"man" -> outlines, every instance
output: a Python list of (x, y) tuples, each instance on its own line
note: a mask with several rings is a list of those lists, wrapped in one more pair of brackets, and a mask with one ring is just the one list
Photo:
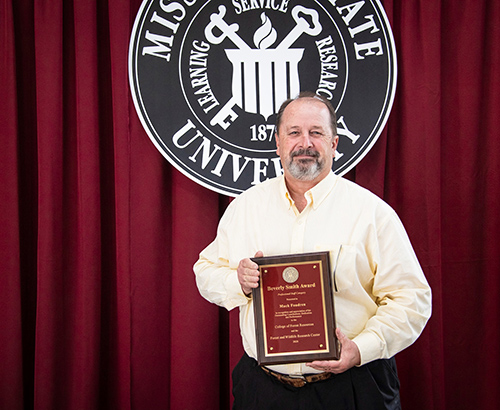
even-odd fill
[[(240, 307), (240, 324), (245, 354), (233, 371), (234, 409), (399, 409), (399, 383), (393, 356), (414, 342), (424, 328), (431, 311), (431, 292), (402, 224), (393, 210), (379, 198), (355, 184), (335, 175), (331, 170), (338, 141), (334, 109), (327, 100), (313, 93), (302, 93), (295, 99), (287, 100), (278, 112), (275, 138), (285, 175), (267, 181), (244, 192), (230, 204), (220, 222), (216, 239), (202, 252), (194, 268), (200, 293), (208, 300), (228, 309)], [(332, 263), (335, 267), (334, 296), (337, 325), (336, 334), (342, 346), (340, 360), (259, 367), (256, 361), (256, 343), (251, 290), (259, 286), (259, 268), (248, 256), (268, 256), (329, 250)]]

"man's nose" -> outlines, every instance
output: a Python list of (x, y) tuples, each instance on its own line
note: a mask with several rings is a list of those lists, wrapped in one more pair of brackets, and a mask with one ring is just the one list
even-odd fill
[(300, 137), (300, 144), (302, 148), (308, 148), (312, 147), (312, 139), (308, 133), (302, 133)]

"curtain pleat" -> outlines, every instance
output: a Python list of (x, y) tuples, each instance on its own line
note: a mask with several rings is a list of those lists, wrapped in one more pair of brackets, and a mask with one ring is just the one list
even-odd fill
[(17, 122), (16, 67), (13, 12), (10, 2), (2, 1), (1, 5), (0, 24), (0, 47), (2, 54), (0, 61), (0, 117), (0, 138), (2, 145), (0, 152), (0, 196), (2, 203), (0, 214), (0, 344), (0, 361), (2, 370), (0, 372), (0, 408), (9, 408), (10, 404), (14, 404), (13, 410), (23, 408), (23, 363), (21, 290), (22, 284), (21, 275), (19, 226), (20, 222), (19, 207), (19, 180), (18, 171), (20, 165), (18, 159), (19, 142), (15, 137), (19, 131)]
[[(141, 0), (86, 1), (76, 0), (0, 0), (0, 144), (0, 409), (229, 409), (232, 401), (230, 373), (242, 354), (237, 311), (227, 312), (203, 300), (196, 288), (192, 266), (201, 250), (213, 239), (219, 218), (230, 200), (194, 183), (171, 167), (152, 144), (140, 124), (130, 96), (127, 70), (130, 33)], [(391, 115), (376, 145), (348, 176), (389, 202), (401, 216), (433, 291), (433, 316), (417, 343), (397, 355), (403, 405), (406, 410), (500, 408), (500, 331), (497, 325), (500, 314), (500, 265), (499, 164), (500, 140), (496, 135), (500, 125), (500, 2), (493, 0), (476, 1), (386, 0), (382, 1), (393, 30), (398, 56), (398, 87)]]
[[(442, 267), (441, 224), (442, 212), (440, 176), (441, 172), (441, 143), (440, 139), (441, 119), (441, 54), (442, 6), (440, 2), (420, 1), (383, 1), (392, 27), (398, 55), (398, 77), (397, 94), (391, 116), (382, 139), (357, 167), (356, 181), (377, 193), (395, 208), (407, 229), (417, 255), (433, 291), (433, 308), (432, 319), (414, 346), (398, 355), (397, 359), (402, 388), (402, 403), (408, 403), (416, 409), (445, 409), (443, 344), (442, 286), (441, 275)], [(374, 181), (373, 172), (375, 168), (381, 175)]]
[[(500, 378), (500, 331), (497, 324), (500, 314), (500, 301), (496, 294), (500, 288), (500, 256), (498, 249), (500, 218), (498, 207), (500, 197), (499, 148), (498, 130), (500, 125), (500, 82), (498, 74), (500, 69), (500, 4), (496, 2), (466, 2), (459, 6), (447, 0), (445, 20), (447, 30), (442, 30), (443, 57), (444, 65), (442, 91), (443, 123), (441, 136), (442, 150), (442, 205), (446, 213), (442, 218), (442, 240), (443, 258), (442, 281), (448, 285), (443, 287), (444, 341), (444, 359), (446, 371), (445, 384), (447, 404), (456, 408), (475, 400), (474, 407), (492, 409), (499, 404), (498, 382)], [(473, 364), (466, 371), (473, 376), (465, 385), (456, 369), (463, 360)]]
[[(71, 260), (74, 255), (74, 243), (79, 232), (73, 231), (77, 235), (68, 235), (70, 242), (65, 244), (65, 233), (70, 234), (72, 226), (64, 229), (64, 217), (69, 222), (76, 211), (72, 208), (73, 204), (63, 204), (69, 201), (68, 183), (74, 170), (71, 166), (63, 176), (63, 169), (65, 162), (72, 159), (65, 156), (65, 147), (70, 155), (71, 150), (63, 130), (63, 12), (62, 2), (39, 2), (34, 5), (34, 54), (35, 75), (37, 156), (34, 165), (37, 169), (37, 188), (38, 198), (36, 214), (37, 218), (36, 237), (36, 281), (37, 287), (35, 336), (34, 386), (34, 407), (42, 409), (57, 408), (57, 401), (65, 404), (70, 393), (66, 382), (73, 376), (71, 362), (68, 356), (71, 350), (68, 329), (73, 313), (70, 308), (69, 292), (67, 279), (73, 272)], [(59, 391), (53, 388), (54, 384), (61, 387)], [(63, 255), (63, 245), (66, 250)]]

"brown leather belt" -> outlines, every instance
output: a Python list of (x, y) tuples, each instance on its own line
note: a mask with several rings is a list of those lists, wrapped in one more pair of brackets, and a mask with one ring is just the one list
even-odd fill
[(329, 379), (333, 373), (327, 372), (316, 374), (312, 374), (293, 377), (272, 371), (264, 366), (261, 366), (262, 370), (269, 375), (275, 378), (284, 384), (286, 384), (295, 387), (302, 387), (308, 384)]

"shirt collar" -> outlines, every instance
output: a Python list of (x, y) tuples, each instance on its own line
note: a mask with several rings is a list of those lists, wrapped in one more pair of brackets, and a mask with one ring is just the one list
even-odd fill
[(311, 194), (312, 205), (314, 209), (317, 209), (323, 201), (329, 194), (333, 190), (338, 180), (340, 178), (331, 171), (327, 176), (307, 192)]
[(281, 180), (279, 186), (280, 192), (280, 196), (283, 200), (287, 209), (289, 210), (293, 207), (294, 203), (294, 202), (291, 197), (286, 186), (285, 178), (283, 174), (280, 176)]
[[(333, 189), (337, 182), (339, 177), (332, 172), (330, 172), (327, 176), (312, 188), (306, 192), (306, 198), (310, 203), (311, 201), (313, 209), (317, 209), (323, 201)], [(281, 178), (282, 179), (280, 185), (281, 197), (286, 201), (288, 209), (292, 208), (294, 204), (293, 200), (287, 189), (284, 175), (282, 175)]]

